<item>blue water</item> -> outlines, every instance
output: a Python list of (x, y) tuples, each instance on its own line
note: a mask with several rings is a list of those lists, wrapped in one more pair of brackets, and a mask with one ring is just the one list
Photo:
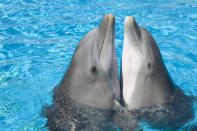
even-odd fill
[[(120, 70), (120, 60), (122, 51), (123, 35), (123, 22), (125, 16), (134, 16), (139, 25), (148, 29), (156, 40), (167, 68), (174, 82), (189, 95), (197, 96), (197, 0), (117, 0), (110, 0), (108, 1), (102, 0), (28, 0), (0, 0), (0, 130), (35, 130), (45, 125), (46, 118), (40, 117), (42, 105), (46, 103), (51, 105), (52, 99), (52, 89), (58, 84), (62, 77), (68, 66), (76, 46), (85, 33), (99, 24), (103, 15), (107, 13), (112, 13), (116, 16), (115, 31), (115, 44), (118, 62), (118, 67)], [(194, 119), (185, 124), (181, 129), (197, 126), (197, 102), (194, 102), (193, 105), (195, 113)], [(152, 130), (147, 124), (141, 123), (142, 128)]]

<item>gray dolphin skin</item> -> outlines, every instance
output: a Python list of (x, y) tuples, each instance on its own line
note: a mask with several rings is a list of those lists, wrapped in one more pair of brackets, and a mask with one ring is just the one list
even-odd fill
[(44, 105), (42, 112), (47, 119), (46, 126), (50, 130), (66, 130), (89, 131), (96, 130), (103, 131), (120, 129), (121, 130), (132, 130), (139, 129), (138, 121), (147, 121), (153, 128), (168, 130), (175, 130), (182, 126), (193, 117), (192, 107), (190, 103), (190, 98), (183, 93), (172, 81), (163, 62), (160, 52), (154, 39), (150, 33), (145, 29), (138, 26), (133, 17), (126, 17), (124, 23), (124, 40), (120, 76), (121, 74), (120, 82), (119, 82), (117, 70), (117, 64), (114, 41), (114, 27), (115, 17), (111, 14), (106, 14), (99, 25), (85, 34), (85, 35), (80, 41), (72, 57), (70, 64), (59, 85), (56, 86), (53, 91), (53, 102), (51, 106)]
[(154, 39), (151, 35), (145, 28), (139, 27), (133, 17), (127, 16), (124, 22), (124, 40), (122, 57), (121, 74), (121, 84), (123, 100), (130, 110), (149, 106), (168, 102), (172, 96), (174, 91), (174, 85), (168, 73), (161, 57), (160, 52)]
[(115, 19), (112, 14), (106, 14), (103, 18), (99, 26), (93, 29), (86, 34), (80, 41), (75, 51), (71, 61), (68, 69), (61, 82), (59, 86), (61, 92), (62, 92), (69, 97), (83, 104), (94, 107), (104, 109), (108, 109), (113, 108), (114, 98), (119, 101), (119, 81), (117, 71), (117, 62), (115, 53), (114, 40), (114, 23)]
[(116, 107), (117, 103), (120, 99), (120, 85), (118, 77), (117, 68), (117, 63), (115, 51), (114, 40), (114, 25), (115, 19), (112, 14), (105, 14), (99, 26), (89, 31), (80, 41), (73, 55), (69, 66), (59, 85), (54, 88), (53, 93), (53, 104), (50, 106), (44, 106), (43, 111), (43, 115), (48, 119), (45, 127), (51, 130), (93, 130), (97, 124), (99, 126), (97, 127), (106, 128), (102, 126), (102, 122), (111, 117), (111, 113), (108, 113)]

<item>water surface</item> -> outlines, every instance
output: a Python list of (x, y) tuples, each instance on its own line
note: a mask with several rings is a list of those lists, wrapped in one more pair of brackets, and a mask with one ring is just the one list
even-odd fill
[[(195, 0), (130, 0), (99, 0), (95, 1), (91, 0), (4, 0), (0, 0), (0, 130), (34, 130), (44, 126), (46, 119), (39, 116), (43, 103), (51, 104), (52, 100), (51, 92), (55, 85), (57, 85), (61, 79), (68, 66), (76, 46), (85, 33), (99, 24), (104, 14), (108, 13), (112, 13), (116, 16), (115, 31), (115, 44), (118, 63), (118, 67), (120, 70), (120, 60), (122, 51), (123, 35), (123, 22), (125, 16), (134, 16), (139, 25), (148, 29), (156, 40), (167, 68), (174, 82), (188, 95), (197, 96), (197, 1)], [(197, 102), (193, 102), (193, 107), (195, 111), (195, 115), (194, 119), (184, 125), (182, 129), (188, 129), (197, 125)], [(141, 123), (141, 127), (145, 129), (152, 129), (145, 123)]]

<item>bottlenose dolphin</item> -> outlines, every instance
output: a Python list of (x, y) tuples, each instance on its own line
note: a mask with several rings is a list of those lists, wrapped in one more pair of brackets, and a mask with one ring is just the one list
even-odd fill
[[(44, 114), (48, 119), (46, 126), (53, 130), (80, 130), (81, 124), (84, 126), (84, 123), (89, 126), (98, 124), (97, 120), (105, 120), (106, 116), (110, 114), (104, 112), (112, 109), (120, 99), (119, 93), (120, 87), (117, 70), (117, 63), (115, 51), (114, 40), (114, 23), (115, 19), (112, 14), (106, 14), (103, 18), (99, 26), (89, 31), (80, 41), (73, 55), (69, 66), (59, 85), (54, 88), (53, 93), (53, 104), (50, 106), (46, 106), (43, 109)], [(78, 128), (76, 128), (76, 123), (78, 123)], [(91, 128), (89, 129), (86, 128), (86, 130), (92, 130)]]
[(120, 82), (121, 86), (121, 97), (122, 102), (129, 111), (136, 113), (139, 119), (147, 121), (154, 128), (169, 130), (173, 130), (178, 129), (182, 126), (189, 120), (193, 118), (193, 111), (191, 103), (191, 97), (185, 95), (181, 89), (172, 81), (164, 64), (159, 50), (155, 41), (151, 34), (147, 30), (142, 27), (138, 26), (136, 22), (132, 16), (126, 16), (124, 23), (124, 40), (122, 56), (121, 69), (121, 78)]
[(114, 40), (114, 22), (115, 20), (113, 14), (106, 14), (103, 18), (99, 26), (93, 29), (86, 34), (80, 41), (75, 51), (71, 61), (68, 69), (61, 82), (59, 86), (59, 90), (64, 93), (71, 98), (83, 104), (94, 107), (104, 109), (110, 109), (113, 105), (114, 98), (119, 99), (119, 81), (117, 71), (117, 62), (115, 53)]
[(154, 39), (148, 31), (142, 27), (138, 26), (133, 17), (127, 16), (124, 22), (124, 40), (122, 57), (121, 74), (121, 82), (123, 97), (125, 103), (129, 109), (137, 109), (155, 104), (164, 103), (168, 102), (173, 94), (174, 90), (174, 85), (168, 73), (161, 57), (160, 52)]

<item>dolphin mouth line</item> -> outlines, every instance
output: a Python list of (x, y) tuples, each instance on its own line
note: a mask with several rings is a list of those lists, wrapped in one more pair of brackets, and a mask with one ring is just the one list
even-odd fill
[(102, 44), (100, 49), (99, 60), (100, 58), (104, 44), (106, 38), (107, 30), (108, 32), (109, 21), (109, 17), (111, 16), (108, 16), (108, 19), (107, 22), (108, 20), (107, 24), (107, 28), (105, 32), (104, 38), (102, 42)]
[[(140, 42), (135, 30), (134, 23), (134, 19), (131, 18), (131, 26), (130, 27), (134, 35), (134, 39), (135, 39), (138, 47), (141, 53), (142, 52), (143, 52), (140, 46)], [(141, 33), (140, 28), (137, 24), (137, 28), (139, 28), (139, 32)]]
[[(91, 52), (93, 55), (95, 50), (97, 52), (96, 55), (97, 56), (92, 57), (92, 65), (90, 66), (97, 66), (98, 63), (97, 63), (95, 59), (97, 59), (102, 63), (104, 64), (100, 64), (106, 66), (106, 58), (108, 57), (112, 57), (110, 56), (106, 56), (108, 55), (104, 53), (111, 47), (108, 47), (112, 44), (110, 43), (112, 42), (114, 44), (113, 42), (114, 36), (113, 34), (112, 38), (113, 36), (113, 38), (111, 42), (109, 40), (108, 41), (108, 36), (111, 36), (110, 34), (112, 30), (113, 33), (114, 27), (114, 16), (111, 14), (109, 14), (105, 16), (104, 17), (101, 22), (99, 26), (97, 26), (97, 31), (100, 31), (100, 39), (99, 43), (95, 44), (94, 45), (93, 43), (91, 48), (92, 48)], [(93, 39), (96, 41), (97, 43), (97, 39)], [(112, 46), (111, 46), (112, 49), (114, 47)], [(106, 55), (104, 58), (103, 55)]]

